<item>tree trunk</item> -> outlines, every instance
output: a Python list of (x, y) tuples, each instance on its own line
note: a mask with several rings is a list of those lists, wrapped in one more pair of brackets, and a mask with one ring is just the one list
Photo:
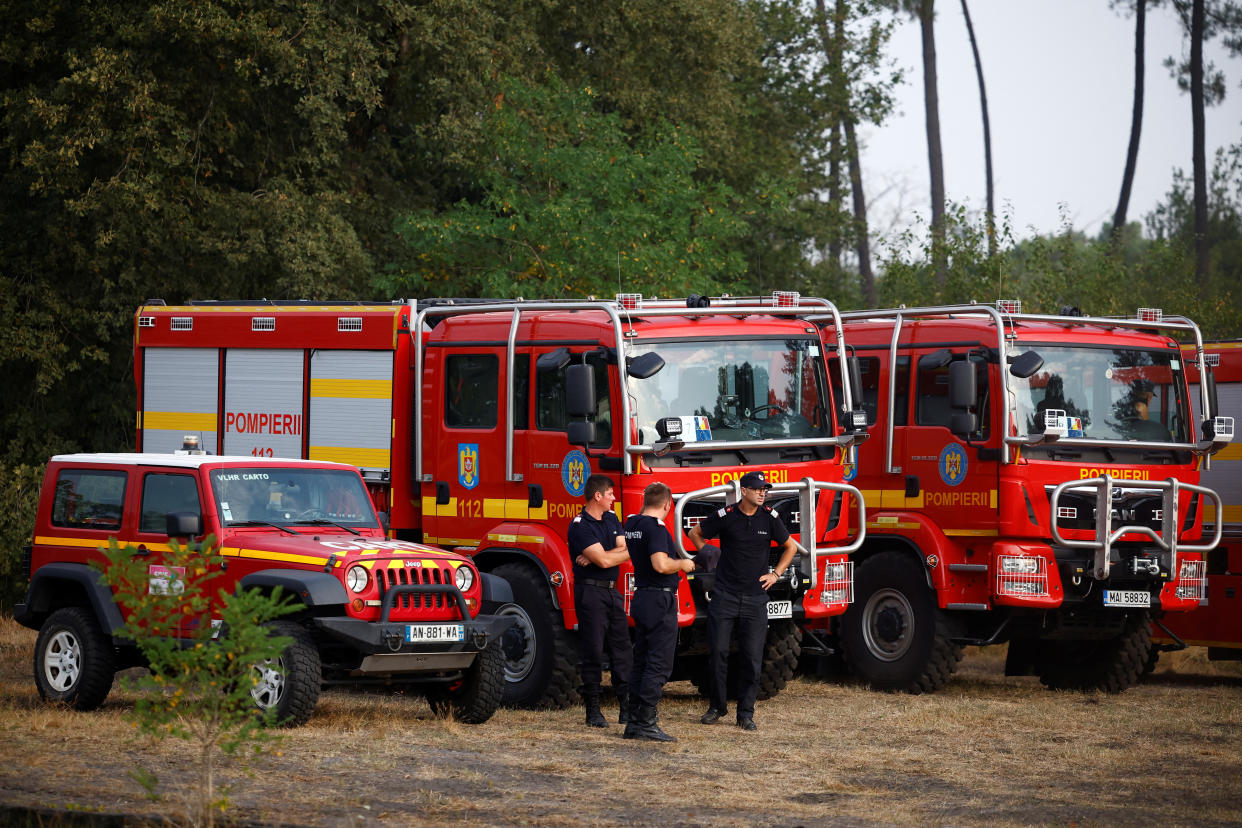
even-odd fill
[(1195, 274), (1201, 293), (1205, 287), (1208, 267), (1207, 202), (1205, 135), (1203, 44), (1205, 24), (1205, 0), (1194, 0), (1191, 23), (1191, 54), (1190, 58), (1192, 111), (1194, 236), (1196, 270)]
[(975, 65), (979, 89), (983, 125), (986, 181), (986, 223), (988, 242), (988, 256), (995, 257), (997, 250), (995, 219), (993, 170), (990, 134), (990, 120), (981, 61), (971, 19), (967, 5), (967, 0), (960, 0), (967, 28)]
[(921, 0), (919, 16), (921, 25), (927, 143), (928, 150), (931, 194), (931, 222), (933, 249), (933, 258), (938, 286), (943, 287), (947, 276), (947, 261), (945, 249), (945, 232), (944, 221), (945, 195), (943, 165), (938, 108), (938, 97), (934, 32), (934, 0)]
[(1127, 216), (1128, 204), (1135, 172), (1140, 139), (1143, 112), (1145, 57), (1145, 22), (1146, 0), (1136, 0), (1134, 89), (1131, 130), (1121, 190), (1112, 225), (1112, 242), (1115, 248), (1120, 246)]
[[(845, 137), (845, 146), (849, 167), (853, 198), (855, 245), (859, 263), (859, 272), (864, 304), (869, 308), (877, 307), (876, 286), (870, 260), (869, 235), (866, 202), (854, 126), (852, 118), (848, 113), (843, 122)], [(845, 0), (838, 0), (839, 4)]]

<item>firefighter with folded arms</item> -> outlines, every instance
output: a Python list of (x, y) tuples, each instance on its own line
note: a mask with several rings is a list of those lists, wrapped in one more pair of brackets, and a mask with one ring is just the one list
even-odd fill
[[(797, 547), (780, 518), (765, 505), (767, 490), (771, 488), (762, 471), (751, 471), (740, 477), (741, 500), (709, 516), (688, 533), (696, 549), (701, 548), (707, 538), (720, 538), (720, 555), (709, 613), (710, 664), (712, 677), (711, 705), (701, 718), (702, 724), (713, 724), (727, 714), (727, 669), (731, 643), (736, 635), (738, 651), (737, 725), (747, 731), (755, 731), (754, 713), (767, 629), (767, 590), (780, 579), (793, 560)], [(781, 548), (781, 555), (775, 567), (769, 567), (769, 556), (773, 542)]]
[(605, 648), (609, 654), (613, 686), (620, 704), (619, 724), (628, 722), (628, 690), (632, 659), (632, 648), (623, 598), (616, 588), (620, 563), (629, 559), (623, 528), (613, 510), (615, 497), (613, 480), (605, 475), (591, 474), (584, 484), (584, 508), (570, 523), (567, 540), (570, 554), (574, 561), (574, 593), (579, 623), (582, 690), (585, 703), (585, 724), (603, 729), (609, 725), (599, 708)]
[(673, 504), (671, 492), (667, 485), (656, 482), (645, 487), (642, 512), (628, 518), (624, 524), (625, 535), (634, 569), (635, 589), (631, 602), (630, 614), (634, 622), (634, 669), (631, 677), (630, 714), (623, 738), (667, 742), (677, 741), (659, 727), (657, 709), (664, 685), (672, 673), (678, 629), (677, 620), (678, 572), (692, 572), (696, 566), (693, 560), (674, 557), (673, 540), (664, 522)]

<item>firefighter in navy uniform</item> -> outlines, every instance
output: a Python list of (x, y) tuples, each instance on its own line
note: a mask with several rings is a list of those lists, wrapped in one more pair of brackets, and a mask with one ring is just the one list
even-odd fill
[(624, 526), (626, 539), (634, 569), (635, 587), (630, 610), (635, 626), (634, 659), (630, 697), (631, 709), (623, 738), (670, 742), (677, 741), (658, 726), (658, 704), (664, 686), (672, 672), (678, 631), (677, 608), (678, 572), (692, 572), (696, 565), (692, 560), (673, 557), (673, 539), (663, 523), (673, 504), (670, 488), (662, 483), (653, 483), (645, 488), (642, 512), (628, 518)]
[[(700, 720), (704, 724), (713, 724), (727, 714), (727, 669), (731, 643), (736, 635), (738, 654), (737, 723), (743, 730), (755, 731), (754, 712), (767, 630), (767, 590), (779, 580), (793, 560), (796, 545), (780, 518), (763, 504), (770, 485), (761, 471), (750, 471), (740, 478), (741, 501), (709, 516), (691, 530), (689, 536), (696, 549), (702, 547), (706, 539), (719, 538), (720, 556), (708, 611), (712, 686), (710, 707)], [(782, 548), (782, 553), (773, 571), (768, 562), (773, 542)]]
[(615, 497), (613, 480), (604, 475), (592, 474), (587, 479), (584, 492), (585, 506), (570, 524), (567, 539), (570, 554), (574, 561), (574, 594), (578, 614), (580, 641), (580, 669), (587, 724), (594, 727), (608, 727), (600, 708), (600, 697), (605, 647), (609, 654), (613, 686), (620, 704), (619, 723), (628, 722), (628, 689), (632, 660), (632, 648), (623, 599), (616, 587), (619, 564), (629, 558), (623, 529), (613, 510)]

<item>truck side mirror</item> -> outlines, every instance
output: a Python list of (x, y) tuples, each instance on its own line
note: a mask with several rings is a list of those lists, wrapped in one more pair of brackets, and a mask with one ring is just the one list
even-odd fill
[(594, 369), (588, 364), (573, 364), (566, 367), (567, 405), (567, 412), (570, 417), (591, 417), (597, 414)]
[(175, 512), (166, 514), (166, 535), (170, 537), (188, 537), (201, 535), (203, 531), (203, 522), (200, 514), (189, 512)]
[(853, 401), (856, 406), (862, 405), (860, 400), (862, 393), (861, 360), (857, 357), (848, 357), (846, 361)]
[(968, 410), (974, 406), (977, 398), (977, 385), (975, 367), (969, 360), (954, 361), (949, 366), (949, 401), (952, 408), (960, 410)]
[(1200, 382), (1206, 387), (1209, 409), (1209, 414), (1205, 415), (1205, 419), (1210, 416), (1216, 416), (1219, 412), (1219, 407), (1217, 395), (1217, 387), (1215, 382), (1214, 373), (1209, 366), (1201, 370)]
[(1010, 362), (1009, 373), (1013, 376), (1020, 379), (1028, 379), (1040, 370), (1044, 364), (1044, 360), (1038, 352), (1032, 351), (1027, 351), (1011, 358)]
[(595, 423), (588, 421), (575, 420), (568, 423), (567, 434), (568, 442), (572, 445), (577, 445), (588, 447), (594, 443), (595, 439)]
[(972, 412), (963, 412), (959, 411), (952, 414), (950, 418), (950, 431), (956, 436), (967, 439), (977, 431), (978, 427), (978, 418), (976, 414)]
[(649, 352), (633, 357), (626, 358), (626, 369), (628, 376), (638, 379), (647, 379), (659, 372), (666, 365), (663, 359), (657, 352)]

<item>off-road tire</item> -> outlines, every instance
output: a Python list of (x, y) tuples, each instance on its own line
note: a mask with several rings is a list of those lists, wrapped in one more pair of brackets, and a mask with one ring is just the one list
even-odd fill
[(274, 707), (273, 721), (277, 726), (290, 728), (300, 726), (309, 720), (317, 704), (322, 682), (322, 670), (320, 657), (310, 634), (302, 625), (289, 621), (273, 621), (267, 625), (272, 635), (291, 638), (291, 642), (276, 660), (253, 666), (260, 678), (260, 684), (251, 692), (257, 707), (261, 712)]
[(841, 618), (841, 640), (851, 672), (874, 689), (917, 694), (935, 692), (949, 681), (962, 657), (962, 648), (948, 637), (946, 621), (918, 563), (910, 556), (894, 551), (884, 551), (869, 559), (859, 568), (855, 586), (855, 601)]
[(1041, 682), (1051, 690), (1119, 693), (1136, 684), (1141, 678), (1151, 650), (1151, 623), (1148, 611), (1127, 614), (1123, 632), (1115, 638), (1101, 641), (1066, 641), (1054, 650), (1050, 647), (1048, 657), (1042, 660), (1037, 669)]
[(577, 666), (578, 650), (575, 635), (564, 629), (560, 613), (553, 605), (546, 581), (532, 567), (515, 563), (499, 565), (492, 573), (508, 581), (514, 596), (514, 604), (501, 605), (496, 614), (513, 616), (518, 621), (502, 636), (505, 680), (502, 703), (508, 706), (527, 708), (567, 708), (581, 703)]
[(34, 673), (39, 696), (46, 701), (65, 704), (75, 710), (86, 711), (96, 709), (103, 703), (111, 688), (116, 670), (117, 661), (115, 649), (89, 610), (81, 607), (64, 607), (53, 612), (41, 626), (34, 650)]
[[(794, 622), (784, 619), (769, 621), (767, 630), (756, 698), (760, 700), (770, 699), (779, 694), (794, 676), (801, 652), (801, 631)], [(712, 682), (709, 657), (697, 657), (687, 671), (689, 679), (703, 697), (710, 698)], [(738, 695), (737, 652), (733, 651), (729, 657), (726, 682), (728, 686), (726, 697), (734, 701)]]
[(501, 704), (505, 684), (504, 657), (500, 640), (496, 639), (479, 653), (458, 684), (445, 688), (434, 688), (427, 691), (427, 699), (433, 711), (438, 715), (449, 715), (457, 721), (466, 724), (481, 724), (490, 719)]
[(777, 696), (795, 675), (801, 653), (802, 630), (791, 620), (780, 619), (769, 622), (759, 680), (757, 699), (765, 700)]

